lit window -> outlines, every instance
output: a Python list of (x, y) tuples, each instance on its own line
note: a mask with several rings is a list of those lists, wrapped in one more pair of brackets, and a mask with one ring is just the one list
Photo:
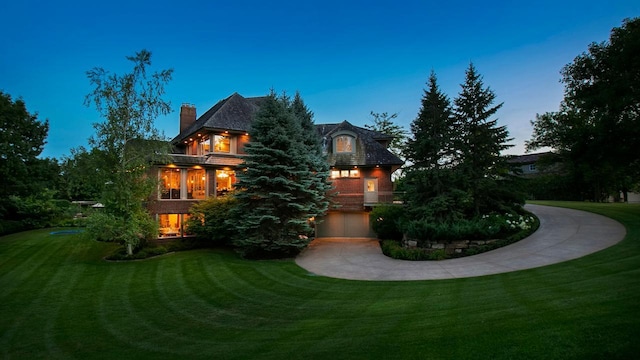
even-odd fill
[(349, 153), (353, 152), (354, 138), (350, 136), (344, 135), (342, 135), (335, 138), (336, 146), (336, 152), (339, 153)]
[(159, 237), (180, 237), (188, 234), (187, 227), (187, 221), (190, 216), (189, 214), (158, 214), (159, 230)]
[(355, 169), (351, 170), (331, 170), (330, 175), (331, 179), (342, 178), (359, 178), (360, 174), (358, 169)]
[(214, 138), (214, 151), (217, 152), (229, 153), (230, 151), (230, 140), (229, 136), (225, 135), (215, 135)]
[(233, 190), (236, 180), (235, 171), (231, 170), (216, 170), (216, 196), (222, 196), (226, 195), (229, 191)]
[(187, 172), (187, 195), (188, 199), (205, 199), (206, 197), (205, 193), (206, 187), (206, 175), (204, 169), (188, 169)]
[(200, 155), (205, 155), (209, 153), (210, 151), (210, 139), (207, 137), (203, 137), (199, 142), (198, 146), (198, 150), (197, 154)]
[(161, 191), (160, 195), (161, 199), (180, 199), (181, 197), (180, 193), (181, 185), (181, 169), (177, 168), (160, 168), (160, 175)]
[(373, 180), (367, 180), (367, 192), (375, 192), (375, 181)]

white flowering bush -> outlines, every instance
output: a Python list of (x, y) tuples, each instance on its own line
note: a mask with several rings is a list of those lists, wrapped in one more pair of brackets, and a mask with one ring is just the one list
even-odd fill
[(438, 223), (425, 220), (410, 221), (406, 223), (404, 229), (408, 237), (419, 241), (441, 241), (464, 240), (479, 240), (504, 239), (517, 234), (524, 236), (533, 231), (537, 224), (537, 219), (532, 215), (527, 214), (525, 215), (508, 213), (506, 214), (488, 214), (475, 219), (468, 220), (464, 219), (452, 222)]

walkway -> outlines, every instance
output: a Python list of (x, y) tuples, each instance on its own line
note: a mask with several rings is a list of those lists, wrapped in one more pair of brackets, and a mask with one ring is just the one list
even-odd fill
[(438, 261), (408, 261), (391, 259), (382, 254), (378, 241), (373, 239), (320, 238), (313, 241), (296, 259), (296, 263), (313, 274), (336, 278), (359, 280), (429, 280), (471, 277), (488, 275), (540, 267), (582, 257), (614, 245), (624, 238), (626, 230), (620, 223), (600, 215), (576, 210), (535, 205), (526, 205), (527, 209), (537, 215), (540, 220), (540, 228), (529, 237), (508, 246), (474, 256)]

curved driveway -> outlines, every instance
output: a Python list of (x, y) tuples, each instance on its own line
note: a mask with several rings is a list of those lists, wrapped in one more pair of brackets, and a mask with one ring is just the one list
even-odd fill
[(313, 241), (296, 259), (296, 263), (313, 274), (343, 279), (364, 280), (427, 280), (461, 278), (489, 275), (544, 266), (582, 257), (614, 245), (624, 238), (626, 231), (621, 224), (604, 216), (576, 210), (536, 205), (526, 205), (527, 209), (537, 215), (540, 220), (540, 228), (532, 235), (513, 244), (474, 256), (438, 261), (408, 261), (391, 259), (382, 254), (378, 241), (374, 239), (320, 238)]

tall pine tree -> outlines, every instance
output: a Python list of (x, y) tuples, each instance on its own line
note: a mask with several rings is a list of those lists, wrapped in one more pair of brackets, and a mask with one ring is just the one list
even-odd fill
[(308, 217), (313, 218), (324, 214), (328, 210), (329, 202), (326, 196), (327, 192), (333, 187), (328, 180), (329, 176), (329, 165), (323, 152), (320, 137), (316, 131), (313, 119), (313, 112), (308, 109), (303, 100), (299, 92), (296, 93), (289, 107), (290, 110), (297, 119), (301, 127), (302, 144), (307, 157), (307, 165), (312, 174), (312, 184), (310, 188), (312, 192), (308, 194), (310, 198), (302, 200), (309, 201), (312, 205)]
[(428, 82), (428, 88), (424, 91), (418, 116), (411, 124), (411, 131), (413, 135), (407, 142), (405, 153), (406, 158), (413, 163), (413, 167), (417, 169), (437, 169), (451, 163), (453, 159), (454, 120), (450, 101), (447, 95), (442, 92), (438, 86), (436, 74), (432, 70)]
[(465, 179), (473, 202), (473, 215), (477, 216), (483, 211), (497, 210), (501, 206), (503, 194), (498, 194), (500, 189), (497, 185), (497, 181), (509, 175), (505, 157), (500, 155), (500, 152), (514, 145), (507, 144), (510, 140), (506, 126), (497, 126), (497, 119), (490, 119), (501, 107), (503, 103), (493, 106), (496, 96), (490, 88), (485, 88), (481, 76), (477, 72), (474, 66), (470, 64), (466, 72), (465, 82), (461, 86), (461, 91), (454, 101), (454, 113), (457, 127), (459, 131), (456, 146), (460, 155), (460, 168)]
[(233, 243), (244, 256), (253, 258), (270, 257), (284, 257), (294, 255), (307, 246), (310, 241), (307, 236), (311, 231), (308, 219), (319, 214), (327, 208), (324, 192), (318, 191), (319, 184), (318, 175), (324, 172), (313, 169), (318, 163), (313, 154), (322, 154), (317, 141), (317, 149), (311, 147), (312, 141), (303, 130), (302, 114), (311, 115), (301, 99), (295, 100), (297, 110), (292, 110), (292, 104), (288, 98), (284, 97), (279, 98), (272, 92), (267, 98), (256, 115), (251, 128), (252, 139), (245, 147), (246, 154), (243, 165), (245, 171), (239, 173), (237, 186), (240, 190), (236, 195), (238, 200), (237, 213), (232, 223), (236, 228), (239, 235)]
[(455, 164), (455, 138), (454, 119), (450, 101), (447, 95), (442, 92), (438, 86), (436, 74), (432, 71), (422, 98), (420, 110), (417, 117), (411, 124), (412, 136), (407, 143), (405, 150), (406, 157), (412, 164), (410, 170), (405, 177), (405, 183), (407, 195), (406, 200), (409, 205), (411, 216), (417, 218), (423, 218), (439, 222), (457, 219), (463, 216), (460, 210), (461, 205), (465, 200), (465, 193), (460, 190), (460, 175), (452, 168)]

